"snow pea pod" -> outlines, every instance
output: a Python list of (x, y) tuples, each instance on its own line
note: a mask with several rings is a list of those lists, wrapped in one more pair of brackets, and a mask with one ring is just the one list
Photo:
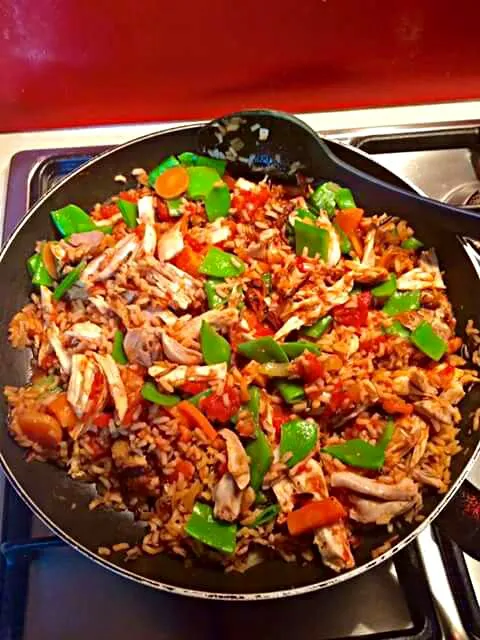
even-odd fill
[(273, 505), (270, 505), (263, 510), (257, 517), (253, 522), (251, 526), (255, 527), (263, 525), (268, 523), (275, 519), (280, 512), (280, 507), (277, 503)]
[(187, 191), (188, 196), (192, 199), (202, 199), (206, 197), (212, 189), (216, 183), (222, 183), (220, 176), (215, 170), (209, 167), (196, 166), (192, 166), (187, 168), (189, 179)]
[(416, 250), (424, 246), (422, 242), (416, 238), (412, 236), (401, 243), (401, 248), (409, 250)]
[(393, 295), (397, 288), (397, 279), (395, 274), (390, 274), (387, 280), (378, 285), (371, 290), (372, 295), (376, 298), (387, 298)]
[(307, 224), (296, 218), (294, 227), (295, 237), (295, 251), (298, 256), (302, 256), (304, 248), (307, 248), (307, 256), (314, 257), (318, 254), (323, 260), (327, 260), (330, 238), (328, 231), (310, 224)]
[(356, 204), (352, 193), (350, 189), (346, 188), (340, 188), (335, 191), (335, 200), (337, 205), (339, 209), (352, 209), (356, 208)]
[(316, 446), (318, 438), (318, 426), (316, 422), (312, 420), (304, 420), (297, 418), (283, 424), (281, 428), (280, 451), (281, 458), (288, 453), (292, 454), (286, 463), (289, 468), (293, 467), (306, 457)]
[(57, 301), (61, 299), (66, 292), (75, 284), (80, 277), (85, 268), (86, 264), (83, 260), (82, 262), (69, 272), (61, 281), (54, 290), (53, 294), (53, 298)]
[(125, 353), (123, 346), (124, 335), (120, 330), (116, 330), (113, 338), (112, 355), (113, 359), (119, 364), (124, 365), (128, 364), (128, 359)]
[(197, 501), (194, 505), (192, 513), (185, 526), (186, 533), (192, 537), (211, 547), (223, 552), (231, 554), (235, 551), (236, 541), (237, 526), (233, 524), (229, 524), (219, 521), (214, 518), (211, 506)]
[(410, 338), (413, 344), (421, 351), (433, 360), (439, 361), (447, 351), (448, 347), (447, 343), (436, 333), (431, 324), (423, 320), (410, 334)]
[(54, 282), (52, 278), (48, 272), (44, 263), (42, 257), (39, 253), (34, 253), (27, 261), (27, 269), (32, 278), (32, 284), (39, 286), (44, 286), (48, 287), (52, 286)]
[(222, 363), (224, 362), (229, 363), (231, 355), (231, 348), (227, 340), (217, 332), (215, 328), (211, 326), (208, 322), (202, 321), (200, 333), (200, 342), (203, 355), (206, 364), (211, 365)]
[(219, 218), (228, 216), (231, 203), (231, 199), (230, 192), (226, 184), (222, 182), (219, 182), (214, 184), (210, 191), (207, 194), (205, 198), (205, 207), (207, 215), (209, 221), (212, 222)]
[(230, 277), (236, 277), (242, 274), (245, 269), (245, 265), (239, 258), (216, 247), (211, 247), (199, 267), (199, 272), (205, 275), (221, 279), (224, 279)]
[(87, 213), (77, 205), (69, 204), (62, 208), (51, 212), (51, 217), (60, 234), (64, 237), (69, 236), (75, 233), (81, 233), (96, 230), (103, 230), (102, 227), (98, 227)]
[(282, 347), (270, 337), (264, 337), (245, 342), (238, 345), (238, 352), (248, 358), (263, 364), (269, 362), (288, 362), (288, 358)]
[(373, 470), (378, 470), (383, 467), (385, 460), (385, 450), (393, 435), (394, 429), (394, 421), (388, 420), (383, 433), (376, 445), (373, 445), (361, 439), (353, 439), (341, 444), (328, 446), (322, 449), (322, 452), (327, 453), (332, 456), (351, 466)]
[(255, 440), (249, 443), (246, 447), (246, 451), (250, 461), (250, 484), (255, 491), (259, 491), (262, 485), (264, 477), (270, 467), (273, 460), (273, 455), (270, 444), (266, 436), (260, 427), (259, 419), (260, 409), (260, 389), (254, 385), (249, 388), (249, 399), (247, 407), (251, 414), (254, 423), (255, 435)]
[(218, 279), (211, 278), (206, 280), (204, 284), (204, 289), (207, 297), (207, 301), (209, 309), (219, 308), (225, 304), (226, 300), (221, 296), (217, 293), (216, 286), (222, 281)]
[(321, 353), (321, 349), (311, 342), (305, 341), (299, 341), (297, 342), (286, 342), (281, 345), (283, 349), (289, 358), (294, 359), (300, 356), (304, 351), (308, 351), (313, 353), (317, 355)]
[(390, 297), (385, 304), (382, 310), (387, 314), (392, 316), (411, 311), (418, 310), (420, 307), (420, 291), (404, 292), (395, 291)]
[(178, 155), (178, 159), (183, 166), (200, 166), (212, 168), (221, 176), (223, 176), (228, 161), (197, 154), (192, 152), (184, 152)]
[(136, 203), (121, 199), (117, 200), (117, 205), (128, 228), (135, 228), (137, 225), (138, 208)]
[(295, 404), (299, 402), (305, 398), (305, 392), (303, 386), (296, 383), (291, 382), (287, 381), (278, 382), (276, 386), (280, 394), (284, 400), (288, 404)]
[(309, 199), (311, 205), (317, 210), (321, 210), (326, 211), (328, 215), (333, 216), (336, 207), (335, 194), (335, 189), (338, 189), (338, 186), (331, 182), (327, 182), (318, 186), (311, 195)]
[(332, 324), (333, 318), (330, 314), (320, 319), (315, 324), (308, 328), (303, 331), (304, 335), (315, 339), (319, 339), (329, 328)]
[(142, 397), (146, 400), (153, 403), (161, 406), (172, 407), (176, 405), (180, 401), (180, 397), (176, 395), (172, 394), (164, 394), (158, 391), (156, 385), (152, 382), (147, 382), (142, 386), (141, 393)]

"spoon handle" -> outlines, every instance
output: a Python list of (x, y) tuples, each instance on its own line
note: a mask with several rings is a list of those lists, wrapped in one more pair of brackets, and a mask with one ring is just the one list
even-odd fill
[(320, 140), (326, 157), (322, 169), (322, 177), (349, 187), (358, 198), (362, 206), (370, 212), (386, 213), (406, 219), (416, 226), (420, 220), (423, 226), (439, 225), (453, 233), (469, 236), (476, 239), (480, 239), (480, 212), (457, 208), (417, 194), (408, 192), (398, 187), (390, 185), (351, 166), (340, 159), (330, 150), (325, 142)]

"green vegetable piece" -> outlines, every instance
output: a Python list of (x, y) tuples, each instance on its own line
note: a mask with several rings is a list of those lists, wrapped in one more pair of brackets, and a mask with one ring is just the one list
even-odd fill
[(208, 305), (209, 309), (219, 308), (225, 304), (226, 300), (216, 292), (216, 286), (222, 281), (217, 279), (207, 279), (204, 284), (204, 288), (207, 298)]
[(381, 437), (377, 442), (376, 446), (381, 448), (385, 451), (393, 436), (395, 428), (395, 424), (393, 420), (389, 419), (386, 424), (384, 431)]
[(393, 436), (395, 426), (393, 420), (388, 420), (383, 433), (376, 445), (373, 445), (361, 439), (354, 439), (342, 444), (328, 446), (321, 450), (349, 465), (361, 468), (376, 470), (381, 469), (385, 461), (385, 450)]
[(305, 392), (303, 386), (292, 382), (283, 381), (285, 382), (278, 382), (276, 386), (279, 392), (284, 400), (287, 404), (295, 404), (299, 402), (305, 398)]
[(53, 294), (53, 298), (57, 301), (61, 299), (66, 292), (75, 284), (80, 277), (85, 268), (86, 264), (83, 260), (79, 265), (70, 271), (61, 281), (54, 290)]
[(201, 400), (209, 396), (213, 393), (213, 389), (208, 389), (206, 390), (198, 393), (188, 398), (188, 401), (196, 407), (198, 407)]
[(282, 458), (288, 453), (292, 453), (286, 464), (290, 468), (296, 465), (302, 460), (315, 448), (318, 438), (318, 424), (312, 420), (304, 420), (297, 418), (283, 424), (281, 428), (280, 451), (280, 455)]
[(272, 274), (270, 273), (263, 273), (261, 279), (265, 286), (265, 291), (266, 295), (270, 295), (272, 291), (273, 284), (272, 283)]
[(262, 491), (260, 490), (256, 492), (255, 505), (262, 505), (266, 504), (268, 501), (267, 495)]
[(258, 428), (256, 439), (248, 444), (245, 448), (247, 454), (250, 460), (250, 484), (255, 491), (257, 491), (261, 488), (265, 474), (268, 472), (273, 460), (273, 454), (268, 440), (265, 434)]
[(226, 553), (231, 554), (235, 551), (237, 527), (235, 524), (230, 524), (216, 520), (213, 515), (213, 509), (208, 505), (197, 501), (194, 505), (192, 513), (185, 526), (186, 533), (192, 537), (213, 548)]
[(389, 315), (392, 316), (411, 311), (418, 310), (420, 307), (420, 291), (404, 292), (400, 292), (396, 291), (387, 301), (383, 308), (384, 312)]
[(303, 331), (304, 335), (310, 337), (314, 339), (318, 339), (328, 330), (332, 323), (334, 317), (327, 315), (318, 321), (313, 325)]
[(296, 342), (286, 342), (281, 345), (284, 351), (290, 359), (294, 359), (300, 356), (304, 351), (308, 351), (313, 353), (317, 355), (321, 353), (321, 350), (314, 344), (310, 342), (304, 341), (300, 341)]
[(270, 505), (263, 510), (259, 515), (253, 522), (251, 526), (255, 527), (260, 526), (266, 524), (270, 522), (276, 518), (280, 512), (280, 508), (278, 504)]
[(339, 188), (335, 193), (335, 200), (337, 205), (339, 209), (347, 209), (356, 208), (356, 204), (352, 193), (350, 189), (346, 188)]
[(32, 277), (32, 284), (39, 286), (44, 286), (49, 287), (53, 285), (54, 281), (48, 272), (45, 266), (42, 258), (40, 254), (36, 253), (31, 256), (27, 261), (27, 269)]
[(352, 439), (345, 443), (341, 444), (328, 446), (322, 449), (322, 451), (340, 460), (346, 464), (356, 467), (375, 470), (381, 469), (384, 463), (384, 450), (365, 441), (360, 439)]
[(238, 345), (238, 351), (247, 358), (254, 360), (263, 364), (269, 362), (288, 362), (288, 358), (282, 347), (270, 337), (264, 337), (245, 342)]
[(410, 337), (410, 331), (401, 324), (398, 320), (394, 320), (390, 326), (384, 328), (384, 333), (388, 335), (394, 335), (399, 336), (406, 339)]
[(239, 258), (216, 247), (211, 247), (207, 253), (199, 268), (200, 273), (210, 276), (222, 279), (230, 277), (238, 277), (245, 271), (245, 265)]
[(211, 222), (222, 217), (228, 216), (231, 203), (230, 191), (225, 183), (222, 182), (218, 184), (215, 184), (206, 196), (205, 201), (205, 206), (208, 219)]
[(125, 353), (123, 346), (124, 335), (120, 330), (116, 330), (113, 338), (112, 355), (113, 359), (119, 364), (124, 365), (128, 364), (128, 359)]
[(180, 165), (179, 161), (173, 156), (170, 156), (165, 159), (156, 167), (150, 172), (148, 176), (148, 180), (149, 184), (153, 187), (157, 178), (160, 175), (168, 169)]
[(305, 247), (307, 248), (307, 252), (310, 257), (314, 257), (318, 254), (323, 260), (327, 260), (330, 239), (328, 231), (305, 223), (296, 218), (294, 227), (295, 235), (295, 250), (297, 255), (301, 256)]
[(258, 436), (259, 427), (260, 405), (260, 389), (256, 386), (252, 385), (249, 389), (249, 400), (247, 404), (247, 408), (251, 413), (255, 428), (255, 432)]
[(176, 199), (171, 199), (165, 200), (166, 205), (167, 205), (169, 215), (172, 217), (180, 217), (182, 214), (180, 207), (181, 206), (183, 202), (182, 198), (174, 198)]
[(141, 392), (142, 397), (146, 400), (155, 404), (162, 406), (169, 407), (173, 407), (180, 401), (180, 397), (176, 395), (172, 394), (166, 394), (159, 392), (156, 386), (153, 382), (150, 381), (145, 383), (142, 387)]
[(416, 250), (424, 246), (422, 242), (416, 238), (412, 236), (401, 243), (401, 247), (404, 249), (411, 250)]
[(434, 361), (439, 361), (447, 351), (448, 347), (447, 343), (435, 332), (431, 324), (423, 320), (412, 332), (410, 335), (410, 339), (415, 346)]
[(184, 152), (178, 156), (180, 163), (185, 166), (200, 166), (212, 168), (221, 176), (223, 176), (228, 161), (224, 160), (196, 154), (191, 152)]
[(136, 203), (125, 200), (119, 199), (117, 203), (123, 218), (128, 228), (134, 228), (137, 226), (137, 222), (138, 208)]
[(188, 196), (192, 199), (202, 199), (207, 196), (217, 182), (221, 182), (221, 179), (217, 171), (209, 167), (195, 166), (186, 168), (189, 175), (189, 183), (187, 191)]
[(62, 208), (51, 212), (51, 217), (60, 234), (64, 237), (69, 236), (75, 233), (80, 233), (95, 230), (103, 230), (102, 228), (97, 226), (89, 215), (82, 209), (76, 205), (70, 204)]
[(371, 291), (372, 295), (376, 298), (387, 298), (393, 295), (396, 290), (397, 286), (397, 279), (395, 274), (390, 274), (387, 280), (373, 288)]
[(208, 322), (202, 321), (200, 333), (200, 342), (203, 355), (206, 364), (211, 365), (225, 362), (229, 364), (231, 356), (231, 348), (227, 340), (217, 332), (215, 328), (211, 326)]
[(306, 219), (306, 218), (314, 221), (318, 218), (317, 217), (314, 213), (307, 209), (299, 208), (301, 209), (297, 209), (295, 213), (296, 217), (300, 218), (301, 219)]
[(333, 224), (334, 227), (338, 235), (340, 244), (340, 249), (342, 254), (347, 255), (351, 252), (352, 247), (351, 242), (346, 233), (337, 224)]
[(339, 188), (329, 181), (318, 186), (310, 196), (310, 202), (316, 210), (325, 210), (331, 217), (334, 213), (336, 206), (335, 195), (335, 191), (332, 187)]

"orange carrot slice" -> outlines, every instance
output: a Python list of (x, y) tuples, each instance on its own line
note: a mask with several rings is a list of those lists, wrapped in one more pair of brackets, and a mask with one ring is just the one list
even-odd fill
[(321, 527), (333, 524), (341, 519), (346, 517), (346, 512), (343, 506), (336, 498), (331, 497), (325, 499), (311, 502), (300, 508), (289, 513), (287, 517), (287, 524), (290, 535), (295, 536), (309, 532)]
[(190, 425), (201, 429), (204, 434), (212, 441), (217, 437), (217, 432), (210, 422), (194, 405), (187, 401), (182, 401), (175, 407), (187, 420)]
[(155, 181), (154, 187), (157, 194), (163, 198), (170, 199), (178, 197), (186, 191), (189, 183), (189, 175), (186, 169), (181, 166), (177, 166), (168, 169), (158, 176), (158, 177)]

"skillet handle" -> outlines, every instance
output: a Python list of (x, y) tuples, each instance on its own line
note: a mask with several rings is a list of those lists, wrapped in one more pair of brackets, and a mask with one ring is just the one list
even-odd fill
[[(362, 207), (371, 212), (386, 213), (409, 220), (415, 227), (421, 226), (428, 232), (429, 227), (440, 224), (444, 228), (453, 233), (480, 239), (480, 213), (473, 210), (460, 209), (402, 189), (371, 176), (339, 159), (325, 143), (320, 139), (321, 145), (329, 160), (323, 164), (329, 164), (326, 178), (349, 186), (361, 203)], [(380, 202), (382, 209), (378, 211)]]
[(480, 561), (480, 491), (470, 482), (466, 480), (437, 518), (434, 524), (444, 536), (454, 541), (461, 550), (475, 559)]

